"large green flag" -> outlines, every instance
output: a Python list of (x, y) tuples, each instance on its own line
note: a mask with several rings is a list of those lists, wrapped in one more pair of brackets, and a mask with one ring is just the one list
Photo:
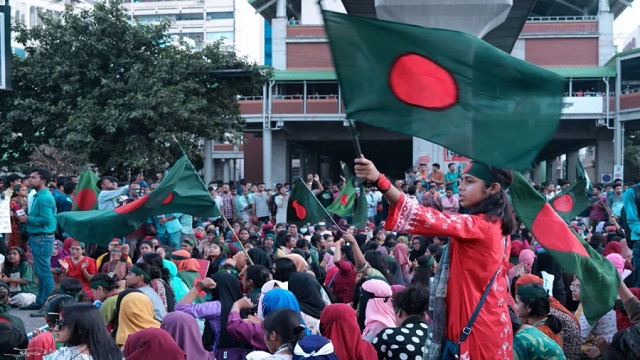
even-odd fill
[(98, 210), (98, 204), (97, 200), (100, 190), (97, 185), (99, 178), (92, 170), (86, 170), (80, 173), (76, 190), (76, 195), (73, 201), (72, 211)]
[(305, 182), (300, 178), (298, 178), (292, 188), (287, 205), (287, 223), (293, 223), (299, 225), (310, 223), (313, 224), (319, 222), (328, 216), (326, 210), (320, 203), (316, 197), (307, 186)]
[(534, 237), (559, 265), (565, 272), (575, 274), (581, 281), (581, 300), (586, 318), (591, 325), (613, 308), (618, 292), (620, 278), (613, 264), (601, 255), (575, 233), (553, 209), (549, 203), (524, 179), (520, 173), (514, 172), (514, 183), (509, 187), (513, 205), (518, 216), (531, 232)]
[(549, 202), (558, 215), (566, 222), (568, 223), (590, 206), (591, 206), (591, 203), (587, 197), (585, 192), (586, 184), (586, 179), (582, 178), (565, 189), (552, 198)]
[(334, 63), (345, 102), (347, 117), (374, 126), (422, 138), (441, 145), (455, 152), (487, 164), (524, 171), (529, 168), (538, 153), (554, 135), (559, 123), (565, 80), (557, 74), (516, 58), (469, 34), (449, 30), (425, 28), (417, 26), (323, 11), (323, 15)]
[(114, 237), (122, 237), (133, 232), (151, 216), (174, 213), (183, 213), (200, 217), (220, 217), (220, 211), (217, 205), (186, 155), (183, 155), (170, 170), (155, 190), (149, 194), (130, 203), (112, 210), (98, 210), (67, 212), (56, 215), (58, 222), (70, 236), (77, 240), (107, 246)]
[(356, 198), (356, 189), (354, 185), (354, 179), (350, 178), (345, 184), (333, 203), (327, 207), (327, 211), (331, 213), (336, 214), (343, 217), (350, 216), (352, 213)]

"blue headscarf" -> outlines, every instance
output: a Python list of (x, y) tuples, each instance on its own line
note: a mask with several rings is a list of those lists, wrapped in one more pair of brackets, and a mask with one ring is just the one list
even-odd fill
[(329, 339), (319, 335), (308, 335), (299, 340), (294, 350), (293, 360), (311, 359), (320, 360), (338, 360), (338, 358), (334, 351), (333, 345)]
[[(297, 299), (293, 293), (287, 290), (278, 288), (274, 288), (265, 294), (263, 298), (262, 307), (263, 316), (269, 315), (267, 314), (278, 309), (290, 309), (300, 313), (300, 307)], [(301, 324), (305, 326), (305, 332), (308, 336), (310, 334), (303, 319), (301, 317)]]

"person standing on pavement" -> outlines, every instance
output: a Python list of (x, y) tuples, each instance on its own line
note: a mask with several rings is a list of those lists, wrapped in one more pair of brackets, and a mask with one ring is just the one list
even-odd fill
[(54, 250), (54, 234), (57, 224), (55, 216), (56, 212), (56, 203), (47, 186), (51, 178), (51, 174), (48, 170), (42, 169), (35, 169), (29, 176), (31, 186), (36, 192), (32, 205), (29, 209), (28, 215), (19, 216), (19, 221), (26, 224), (26, 230), (28, 234), (28, 240), (33, 256), (33, 263), (35, 272), (38, 277), (38, 291), (36, 300), (33, 304), (20, 308), (24, 310), (40, 310), (35, 314), (31, 316), (39, 317), (43, 316), (43, 312), (42, 308), (47, 298), (54, 289), (54, 283), (53, 276), (50, 269), (50, 260)]

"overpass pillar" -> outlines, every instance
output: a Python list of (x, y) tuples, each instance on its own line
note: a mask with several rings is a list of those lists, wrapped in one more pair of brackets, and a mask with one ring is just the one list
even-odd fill
[(546, 180), (555, 184), (557, 184), (559, 178), (558, 159), (559, 158), (552, 158), (554, 159), (547, 160), (546, 163)]
[(595, 165), (594, 163), (595, 174), (595, 178), (590, 181), (596, 183), (601, 181), (602, 175), (606, 174), (613, 175), (614, 155), (614, 145), (613, 141), (609, 140), (598, 140), (596, 144)]
[(541, 184), (541, 183), (546, 181), (546, 162), (544, 161), (539, 163), (533, 168), (532, 173), (532, 180), (537, 184)]
[(578, 151), (571, 151), (573, 152), (568, 152), (566, 155), (566, 170), (567, 174), (566, 176), (566, 180), (572, 183), (576, 181), (576, 173), (577, 163), (579, 160), (579, 156)]
[[(289, 182), (293, 179), (290, 178), (290, 167), (287, 162), (290, 157), (290, 153), (285, 134), (281, 131), (272, 131), (271, 156), (270, 162), (271, 166), (271, 179), (264, 179), (266, 187), (273, 189), (275, 188), (275, 184)], [(265, 161), (263, 166), (267, 164)]]

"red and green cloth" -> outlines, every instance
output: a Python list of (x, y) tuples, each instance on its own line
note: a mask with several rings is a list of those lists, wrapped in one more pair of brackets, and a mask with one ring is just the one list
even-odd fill
[(586, 188), (587, 184), (585, 178), (581, 178), (559, 193), (549, 201), (550, 205), (563, 220), (568, 223), (572, 221), (572, 220), (586, 209), (591, 206), (591, 202), (586, 195)]
[(323, 11), (326, 32), (346, 107), (347, 118), (373, 126), (425, 139), (443, 146), (457, 153), (490, 165), (524, 171), (529, 168), (539, 152), (553, 136), (559, 124), (565, 80), (557, 74), (516, 58), (469, 34), (441, 29), (435, 29)]
[(366, 226), (367, 220), (367, 202), (363, 186), (359, 185), (356, 189), (355, 182), (355, 178), (351, 177), (345, 184), (335, 200), (325, 211), (344, 217), (352, 217), (352, 224), (358, 229), (362, 229)]
[(94, 210), (65, 212), (56, 215), (58, 222), (72, 238), (85, 242), (107, 246), (114, 237), (122, 237), (132, 233), (150, 217), (158, 215), (174, 213), (183, 213), (200, 217), (219, 217), (221, 213), (217, 205), (186, 155), (183, 155), (174, 165), (159, 185), (153, 192), (130, 203), (112, 210)]
[(99, 178), (95, 173), (90, 170), (86, 170), (80, 173), (76, 190), (76, 195), (73, 201), (72, 211), (98, 210), (98, 203), (97, 201), (100, 190), (97, 185)]
[(298, 178), (293, 185), (293, 187), (289, 196), (287, 207), (287, 223), (301, 225), (309, 223), (314, 224), (321, 221), (327, 217), (328, 215), (325, 208), (320, 203), (317, 198), (302, 179)]
[(509, 188), (514, 208), (518, 216), (531, 232), (540, 245), (544, 248), (565, 272), (575, 274), (581, 281), (581, 300), (587, 321), (592, 324), (612, 309), (616, 299), (620, 282), (620, 278), (613, 264), (601, 255), (575, 233), (552, 207), (529, 183), (520, 173), (514, 171), (514, 182)]

